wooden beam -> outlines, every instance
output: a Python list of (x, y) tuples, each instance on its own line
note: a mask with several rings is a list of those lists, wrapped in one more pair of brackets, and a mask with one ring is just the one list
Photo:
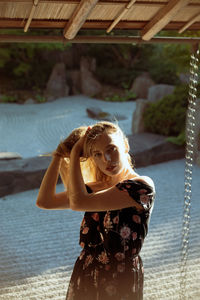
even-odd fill
[[(32, 19), (32, 21), (30, 25), (30, 28), (41, 29), (39, 28), (56, 29), (63, 29), (66, 25), (66, 21), (62, 20), (50, 20)], [(115, 26), (115, 30), (123, 29), (128, 30), (142, 30), (147, 23), (146, 21), (121, 21)], [(0, 29), (10, 29), (23, 28), (25, 23), (25, 19), (0, 19)], [(110, 21), (87, 21), (83, 24), (82, 29), (86, 29), (103, 30), (109, 27), (110, 23)], [(186, 22), (171, 22), (162, 29), (167, 30), (178, 30), (184, 26)], [(200, 30), (200, 21), (195, 23), (194, 23), (190, 26), (190, 30)]]
[(24, 28), (24, 32), (27, 32), (29, 27), (34, 15), (36, 9), (38, 4), (39, 0), (33, 0), (33, 6), (32, 6), (30, 14), (28, 19)]
[(96, 5), (98, 1), (99, 0), (81, 0), (80, 4), (78, 5), (68, 23), (64, 30), (64, 37), (67, 39), (73, 39), (76, 35), (86, 20), (88, 16), (92, 10)]
[(182, 33), (187, 29), (198, 20), (199, 22), (200, 20), (200, 12), (197, 14), (188, 21), (188, 22), (177, 32)]
[(122, 18), (133, 5), (136, 1), (137, 0), (131, 0), (126, 6), (120, 13), (112, 23), (107, 30), (107, 33), (109, 33), (119, 22)]
[(141, 33), (141, 36), (143, 40), (149, 40), (156, 34), (166, 26), (180, 10), (181, 9), (185, 7), (189, 2), (189, 0), (169, 0), (168, 4), (159, 10), (158, 12), (153, 18), (144, 28)]
[(130, 37), (124, 36), (76, 36), (73, 40), (67, 41), (64, 37), (60, 36), (33, 36), (23, 35), (19, 36), (13, 35), (0, 35), (0, 43), (61, 43), (65, 44), (70, 43), (86, 43), (90, 44), (94, 43), (103, 44), (130, 44), (134, 43), (143, 44), (151, 44), (158, 43), (162, 44), (165, 43), (188, 44), (195, 45), (200, 44), (200, 38), (194, 38), (186, 37), (182, 38), (174, 37), (157, 37), (153, 38), (149, 41), (145, 41), (140, 38), (142, 37), (134, 36), (128, 36)]

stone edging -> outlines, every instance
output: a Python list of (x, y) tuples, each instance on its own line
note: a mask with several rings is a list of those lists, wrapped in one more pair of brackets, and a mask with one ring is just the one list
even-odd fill
[[(0, 160), (0, 197), (32, 189), (39, 188), (40, 185), (45, 172), (51, 160), (51, 157), (43, 156), (34, 158), (22, 159)], [(130, 145), (130, 152), (133, 153), (133, 156), (136, 163), (136, 168), (144, 167), (153, 164), (155, 164), (170, 160), (183, 158), (185, 154), (185, 150), (184, 147), (180, 147), (165, 141), (165, 137), (158, 135), (146, 133), (141, 133), (139, 134), (135, 134), (128, 137)]]

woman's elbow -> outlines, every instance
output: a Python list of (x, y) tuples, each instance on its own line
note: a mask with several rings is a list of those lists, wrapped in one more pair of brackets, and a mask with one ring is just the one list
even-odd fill
[(73, 197), (69, 197), (69, 205), (71, 210), (76, 211), (82, 211), (81, 206), (80, 208), (80, 203)]
[(41, 209), (48, 209), (46, 205), (45, 204), (45, 203), (42, 199), (38, 197), (36, 201), (36, 206)]

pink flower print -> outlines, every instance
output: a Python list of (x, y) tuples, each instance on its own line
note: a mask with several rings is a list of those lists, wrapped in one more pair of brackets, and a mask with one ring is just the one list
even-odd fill
[(94, 213), (93, 212), (92, 217), (95, 221), (99, 221), (99, 214), (98, 213)]
[(147, 190), (145, 189), (142, 189), (138, 190), (138, 192), (140, 195), (143, 194), (147, 193)]
[(109, 259), (106, 252), (104, 251), (102, 251), (100, 255), (98, 257), (98, 261), (102, 263), (103, 264), (107, 264), (109, 261)]
[(118, 264), (117, 267), (117, 271), (121, 273), (125, 271), (125, 264)]
[(128, 251), (129, 250), (129, 246), (127, 245), (124, 246), (124, 251)]
[(83, 249), (85, 245), (85, 243), (83, 242), (81, 242), (80, 245)]
[(139, 269), (139, 261), (138, 256), (134, 258), (133, 261), (133, 268), (135, 269)]
[(87, 255), (84, 263), (83, 269), (87, 268), (93, 261), (94, 257), (93, 259), (92, 255), (88, 255), (88, 257)]
[(125, 259), (125, 254), (122, 252), (118, 252), (115, 254), (115, 258), (119, 261), (121, 261)]
[(111, 229), (113, 227), (112, 223), (110, 219), (110, 212), (107, 212), (104, 218), (104, 227), (107, 229)]
[(115, 216), (113, 219), (113, 223), (116, 224), (120, 223), (119, 222), (119, 216)]
[(137, 249), (135, 248), (132, 249), (132, 254), (135, 255), (137, 251)]
[(105, 270), (108, 271), (110, 270), (110, 265), (108, 264), (105, 265)]
[(140, 216), (137, 215), (133, 215), (132, 218), (135, 223), (140, 224), (141, 224), (141, 220)]
[(112, 284), (108, 284), (105, 289), (106, 293), (110, 296), (114, 296), (115, 295), (117, 291), (115, 285)]
[(141, 195), (140, 196), (140, 200), (141, 204), (145, 206), (146, 208), (147, 206), (147, 205), (149, 202), (149, 196), (144, 194), (143, 194)]
[(131, 188), (131, 185), (130, 184), (126, 184), (126, 188)]
[(133, 232), (132, 235), (132, 239), (135, 240), (137, 239), (137, 232)]
[(120, 234), (123, 239), (128, 239), (130, 236), (131, 231), (129, 227), (127, 226), (123, 226), (120, 231)]
[(79, 289), (80, 281), (81, 281), (79, 276), (77, 280), (77, 285)]
[(89, 230), (89, 227), (84, 227), (82, 231), (82, 234), (87, 234)]
[(85, 223), (85, 218), (83, 218), (81, 223), (81, 227), (85, 227), (84, 226), (86, 222)]
[(85, 254), (85, 250), (82, 250), (81, 254), (80, 252), (79, 260), (83, 260), (81, 259), (83, 258)]

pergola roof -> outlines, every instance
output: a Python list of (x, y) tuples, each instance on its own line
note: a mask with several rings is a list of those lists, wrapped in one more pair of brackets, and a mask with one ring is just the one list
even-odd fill
[[(129, 0), (83, 0), (79, 1), (69, 0), (18, 0), (6, 1), (0, 0), (0, 29), (10, 29), (21, 28), (25, 32), (32, 28), (37, 29), (45, 28), (50, 29), (63, 29), (63, 37), (67, 40), (73, 41), (78, 39), (77, 35), (80, 30), (89, 29), (96, 34), (97, 30), (105, 31), (105, 35), (109, 37), (108, 33), (119, 30), (137, 30), (139, 34), (138, 40), (145, 41), (149, 41), (163, 30), (175, 30), (181, 33), (187, 30), (200, 30), (200, 0)], [(0, 35), (0, 41), (6, 36)]]

